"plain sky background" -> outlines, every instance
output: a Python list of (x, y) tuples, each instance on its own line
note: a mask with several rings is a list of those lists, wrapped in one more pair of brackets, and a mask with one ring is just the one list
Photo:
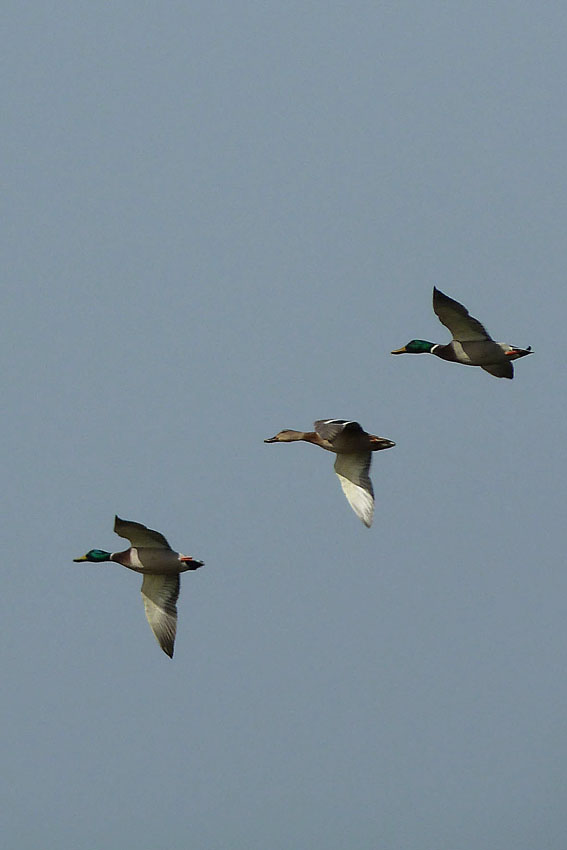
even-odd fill
[[(17, 850), (345, 850), (563, 850), (567, 845), (567, 577), (565, 567), (565, 360), (567, 171), (567, 13), (563, 2), (214, 2), (53, 2), (7, 3), (3, 55), (4, 287), (2, 314), (4, 495), (2, 641), (4, 842)], [(112, 531), (114, 513), (161, 530), (175, 548), (205, 560), (204, 569), (183, 575), (174, 661), (160, 651), (144, 618), (139, 576), (113, 565), (72, 564), (87, 548), (123, 549)], [(331, 456), (308, 445), (278, 446), (261, 442), (283, 428), (309, 429), (314, 418), (351, 417), (398, 446), (374, 456), (375, 523), (368, 531), (348, 507), (333, 471)], [(443, 343), (450, 337), (431, 310), (433, 284), (465, 304), (498, 340), (535, 348), (510, 382), (430, 357), (391, 357), (389, 352), (415, 337)]]

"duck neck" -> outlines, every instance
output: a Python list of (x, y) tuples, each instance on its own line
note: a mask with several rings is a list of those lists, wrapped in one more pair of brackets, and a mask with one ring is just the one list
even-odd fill
[(124, 566), (129, 566), (131, 562), (131, 548), (128, 548), (127, 550), (120, 552), (111, 553), (109, 560), (113, 562), (118, 563)]
[(331, 446), (330, 442), (322, 437), (316, 432), (304, 432), (299, 439), (316, 445), (324, 449), (331, 451), (335, 451)]

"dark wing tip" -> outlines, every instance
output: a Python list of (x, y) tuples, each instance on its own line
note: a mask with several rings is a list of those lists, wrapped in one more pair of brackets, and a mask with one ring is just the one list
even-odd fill
[[(433, 291), (433, 298), (434, 304), (437, 300), (437, 302), (444, 302), (442, 301), (454, 302), (454, 300), (448, 296), (438, 288), (434, 286)], [(460, 302), (455, 302), (458, 303)]]
[(115, 532), (118, 526), (132, 525), (138, 524), (124, 519), (115, 514), (114, 527)]

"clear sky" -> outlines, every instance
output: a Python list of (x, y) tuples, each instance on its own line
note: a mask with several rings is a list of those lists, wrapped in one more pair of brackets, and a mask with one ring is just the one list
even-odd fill
[[(298, 850), (564, 850), (566, 765), (565, 368), (567, 154), (565, 4), (557, 2), (248, 2), (244, 0), (96, 3), (8, 2), (4, 66), (5, 292), (1, 314), (4, 375), (1, 439), (4, 456), (2, 766), (6, 846), (20, 850)], [(204, 569), (183, 575), (175, 658), (163, 655), (145, 620), (138, 576), (115, 565), (73, 564), (88, 548), (123, 549), (112, 531), (114, 513), (160, 530), (178, 550), (205, 560)], [(309, 429), (316, 418), (349, 417), (398, 445), (374, 456), (375, 522), (367, 531), (343, 498), (330, 455), (308, 445), (264, 445), (281, 428)], [(430, 308), (433, 284), (465, 304), (498, 340), (535, 348), (510, 382), (430, 357), (393, 357), (388, 353), (414, 337), (443, 343), (450, 338)]]

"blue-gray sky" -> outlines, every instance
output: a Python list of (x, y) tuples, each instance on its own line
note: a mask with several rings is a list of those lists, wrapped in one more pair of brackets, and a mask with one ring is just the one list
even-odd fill
[[(91, 850), (95, 848), (386, 850), (564, 850), (566, 762), (565, 379), (566, 70), (564, 4), (525, 2), (165, 2), (37, 2), (8, 4), (4, 65), (5, 262), (3, 445), (4, 453), (3, 758), (8, 844), (21, 850)], [(144, 618), (139, 577), (116, 566), (71, 563), (90, 547), (117, 550), (123, 543), (111, 533), (114, 513), (161, 530), (175, 547), (206, 561), (204, 569), (183, 576), (175, 659), (162, 654)], [(376, 523), (368, 532), (350, 510), (333, 473), (331, 456), (308, 445), (272, 446), (261, 441), (284, 427), (304, 429), (323, 417), (352, 417), (398, 446), (375, 456)], [(449, 338), (430, 308), (433, 284), (465, 304), (497, 339), (536, 349), (509, 382), (429, 357), (390, 357), (389, 351), (416, 337), (442, 342)]]

